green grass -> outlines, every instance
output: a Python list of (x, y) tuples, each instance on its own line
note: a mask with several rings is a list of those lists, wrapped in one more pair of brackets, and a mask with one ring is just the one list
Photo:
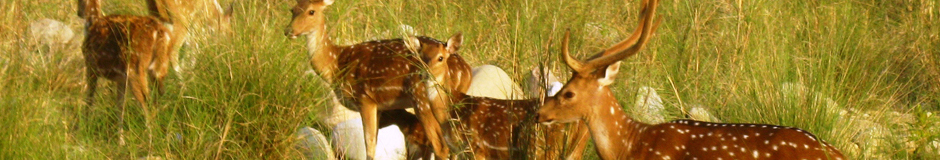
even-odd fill
[[(656, 88), (666, 105), (667, 119), (683, 118), (684, 109), (694, 105), (706, 106), (725, 122), (764, 123), (799, 127), (811, 131), (855, 159), (880, 158), (858, 152), (860, 147), (891, 159), (937, 159), (939, 152), (922, 147), (939, 139), (940, 77), (940, 4), (937, 0), (743, 1), (670, 1), (663, 1), (659, 11), (664, 22), (644, 52), (627, 59), (613, 88), (623, 104), (633, 104), (635, 92), (641, 85)], [(300, 156), (291, 147), (291, 133), (303, 126), (327, 129), (317, 124), (319, 114), (328, 110), (327, 88), (316, 76), (303, 74), (310, 69), (304, 39), (289, 40), (282, 33), (289, 20), (288, 8), (295, 3), (289, 0), (237, 1), (233, 23), (234, 35), (219, 35), (200, 30), (200, 23), (194, 23), (192, 41), (181, 51), (185, 72), (170, 74), (166, 94), (157, 96), (150, 106), (156, 114), (149, 130), (137, 103), (128, 97), (126, 122), (128, 145), (120, 146), (113, 141), (117, 111), (113, 106), (113, 83), (101, 81), (96, 106), (84, 106), (84, 63), (77, 45), (61, 50), (45, 50), (28, 42), (26, 36), (28, 23), (44, 17), (67, 22), (80, 37), (82, 25), (76, 16), (74, 1), (0, 1), (0, 72), (0, 159), (126, 159), (150, 155), (178, 159), (255, 159), (288, 158)], [(420, 35), (444, 39), (458, 32), (464, 33), (464, 44), (460, 52), (472, 65), (493, 64), (504, 68), (518, 81), (535, 65), (546, 62), (563, 78), (569, 74), (567, 68), (557, 59), (560, 40), (565, 28), (573, 30), (572, 51), (579, 57), (586, 57), (625, 38), (636, 25), (639, 1), (531, 0), (507, 1), (399, 1), (355, 0), (337, 2), (326, 11), (331, 35), (339, 44), (400, 37), (399, 24), (412, 25)], [(875, 122), (896, 131), (880, 146), (855, 146), (860, 123), (849, 119), (866, 114)], [(108, 13), (145, 14), (142, 1), (108, 0), (103, 10)], [(804, 85), (805, 91), (784, 92), (786, 84)], [(77, 132), (68, 129), (73, 123), (82, 126)], [(594, 151), (587, 151), (585, 157), (595, 160)], [(82, 112), (93, 113), (88, 116), (72, 116)]]

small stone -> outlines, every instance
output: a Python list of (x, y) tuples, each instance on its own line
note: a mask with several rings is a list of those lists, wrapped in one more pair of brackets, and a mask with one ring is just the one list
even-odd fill
[(661, 98), (656, 92), (654, 88), (646, 86), (638, 88), (636, 99), (636, 104), (632, 111), (637, 114), (635, 114), (637, 120), (648, 123), (652, 123), (656, 124), (665, 122), (663, 115), (664, 106)]
[(700, 121), (711, 122), (721, 122), (718, 118), (714, 117), (709, 111), (702, 106), (698, 105), (693, 105), (689, 111), (689, 115), (691, 119)]

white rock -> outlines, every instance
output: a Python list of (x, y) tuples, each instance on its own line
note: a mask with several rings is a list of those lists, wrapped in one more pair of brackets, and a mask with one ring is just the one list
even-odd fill
[(689, 115), (691, 119), (700, 121), (713, 122), (721, 122), (718, 118), (714, 117), (709, 111), (702, 106), (697, 105), (693, 105), (689, 111)]
[(70, 29), (68, 25), (62, 22), (56, 20), (43, 18), (29, 24), (29, 31), (30, 39), (34, 42), (41, 44), (53, 46), (67, 44), (71, 42), (74, 36), (74, 32)]
[(643, 122), (650, 123), (660, 123), (665, 122), (663, 115), (664, 106), (662, 101), (660, 97), (656, 92), (654, 88), (646, 86), (638, 88), (636, 99), (636, 104), (633, 110), (637, 119)]
[(521, 89), (510, 77), (507, 73), (500, 68), (492, 65), (484, 65), (473, 68), (472, 73), (472, 81), (467, 94), (472, 96), (487, 97), (501, 99), (517, 99), (522, 98), (523, 93)]
[(326, 112), (320, 112), (320, 117), (325, 117), (322, 122), (328, 126), (336, 126), (341, 123), (347, 121), (354, 119), (361, 119), (361, 116), (359, 112), (351, 110), (344, 106), (342, 104), (337, 97), (334, 92), (329, 92), (329, 96), (331, 99), (330, 104), (332, 104), (330, 111)]
[(560, 90), (563, 85), (552, 72), (542, 68), (537, 67), (532, 69), (531, 69), (529, 74), (526, 78), (525, 87), (526, 85), (525, 91), (528, 98), (540, 98), (545, 90), (549, 91), (547, 95), (552, 96)]
[[(940, 140), (934, 140), (933, 142), (932, 140), (928, 146), (928, 149), (929, 153), (936, 154), (936, 155), (940, 155)], [(929, 150), (933, 150), (931, 151)]]
[(315, 159), (320, 160), (335, 159), (335, 155), (331, 147), (329, 142), (321, 132), (317, 130), (310, 127), (305, 127), (298, 130), (294, 135), (296, 144), (295, 142), (294, 148), (302, 153), (306, 159)]
[[(361, 160), (366, 159), (365, 144), (362, 123), (362, 119), (353, 119), (341, 123), (333, 128), (332, 141), (334, 151), (340, 155), (344, 155), (346, 159)], [(392, 160), (405, 159), (407, 152), (404, 136), (397, 125), (391, 125), (380, 129), (379, 128), (376, 148), (375, 159), (380, 160)]]

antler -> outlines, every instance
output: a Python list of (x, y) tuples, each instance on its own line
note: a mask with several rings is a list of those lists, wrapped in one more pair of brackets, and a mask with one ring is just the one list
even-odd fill
[(570, 56), (568, 49), (568, 40), (571, 32), (566, 31), (562, 46), (562, 51), (564, 58), (564, 60), (568, 65), (570, 67), (577, 72), (588, 72), (592, 71), (600, 66), (608, 65), (630, 56), (634, 55), (642, 49), (648, 41), (652, 34), (661, 23), (661, 19), (657, 18), (656, 22), (652, 22), (655, 15), (656, 8), (658, 5), (658, 0), (650, 3), (644, 1), (645, 6), (643, 9), (640, 23), (630, 38), (620, 42), (609, 48), (600, 54), (594, 56), (586, 62), (582, 62)]

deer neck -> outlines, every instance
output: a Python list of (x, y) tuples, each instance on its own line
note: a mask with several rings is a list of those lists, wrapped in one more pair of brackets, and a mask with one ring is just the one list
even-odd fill
[(307, 44), (308, 52), (311, 57), (311, 64), (317, 73), (329, 82), (333, 82), (335, 78), (334, 75), (338, 68), (338, 55), (341, 50), (340, 47), (333, 44), (326, 31), (326, 25), (324, 24), (318, 27), (311, 33), (307, 35)]
[(86, 0), (82, 5), (84, 6), (80, 6), (84, 12), (82, 16), (86, 22), (85, 25), (86, 29), (94, 23), (99, 18), (104, 17), (104, 15), (100, 10), (100, 4), (98, 0)]
[(649, 125), (634, 120), (623, 111), (621, 106), (613, 97), (609, 90), (604, 90), (608, 96), (605, 98), (610, 100), (600, 100), (591, 107), (594, 108), (593, 115), (586, 116), (585, 120), (590, 130), (598, 151), (603, 159), (619, 159), (630, 153), (634, 150), (641, 149), (641, 147), (632, 147), (635, 146), (641, 146), (644, 144), (639, 144), (639, 135), (649, 127)]

